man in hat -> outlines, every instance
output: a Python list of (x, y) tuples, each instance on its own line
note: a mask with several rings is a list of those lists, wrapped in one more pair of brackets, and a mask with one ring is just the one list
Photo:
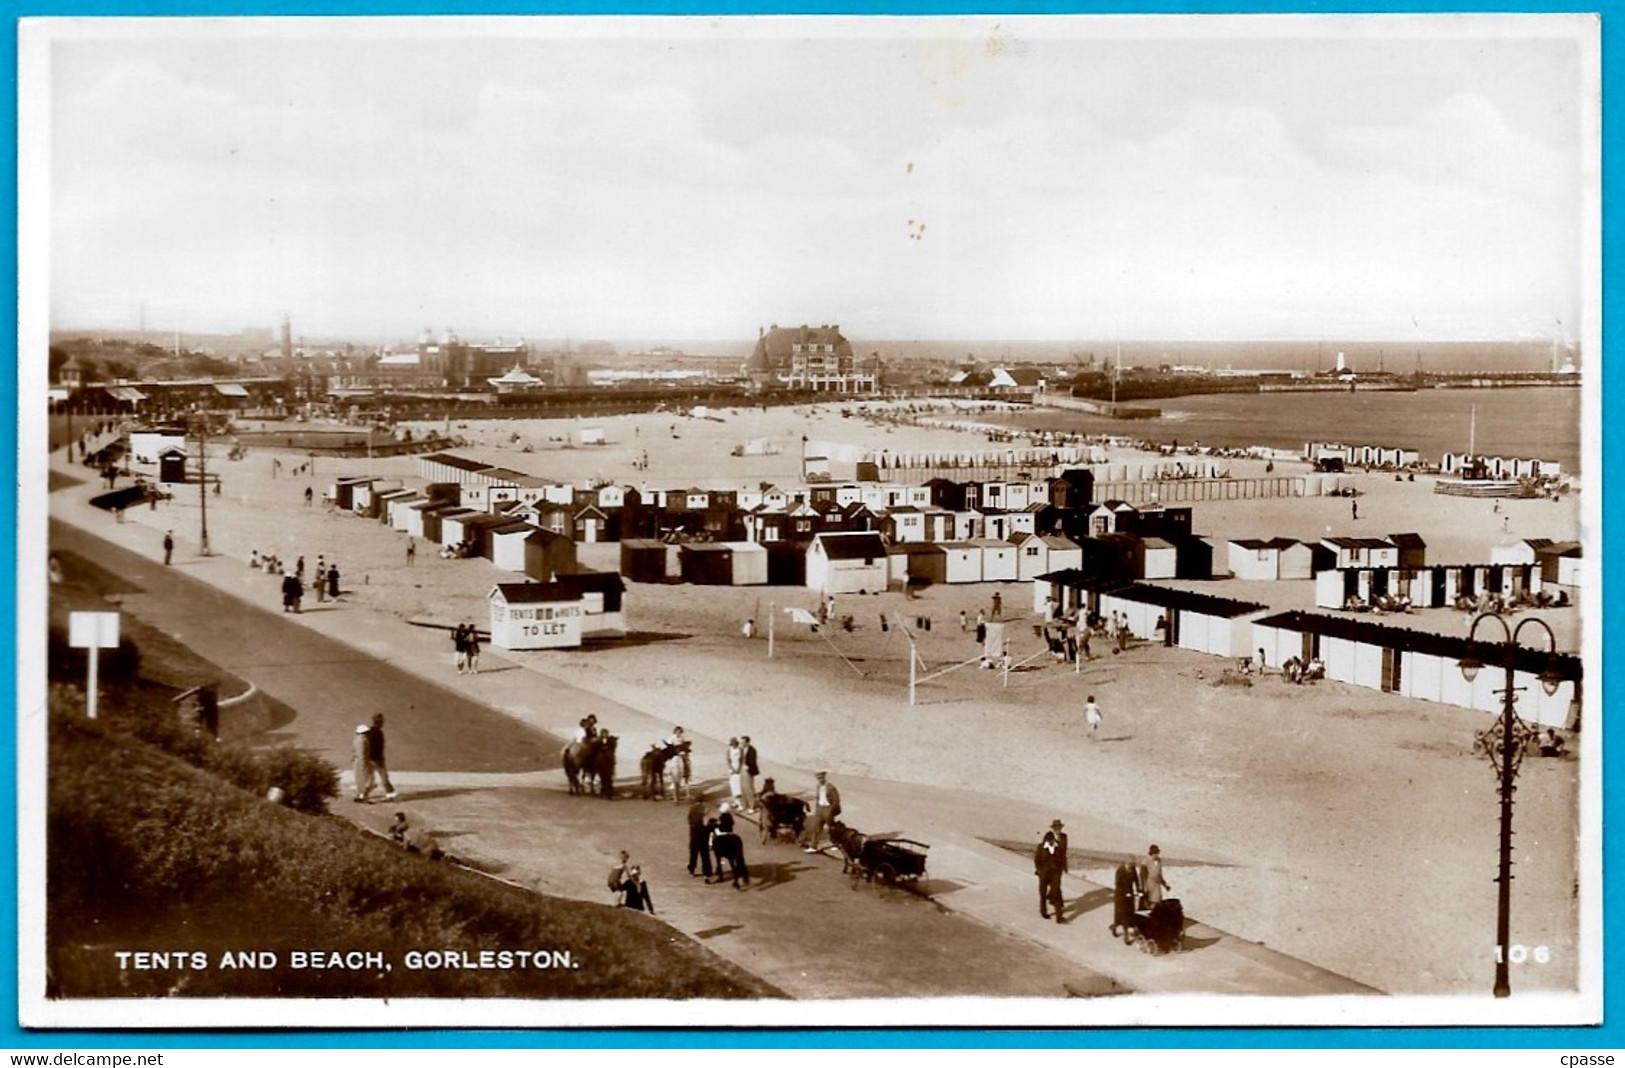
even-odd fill
[(818, 771), (816, 775), (817, 784), (813, 815), (803, 834), (803, 852), (814, 853), (821, 851), (821, 834), (841, 813), (841, 804), (838, 790), (828, 779), (826, 771)]
[(1059, 850), (1061, 869), (1063, 873), (1069, 873), (1070, 869), (1068, 857), (1068, 837), (1064, 830), (1064, 823), (1059, 819), (1054, 819), (1049, 828), (1054, 835), (1058, 844)]
[(1035, 873), (1038, 879), (1040, 914), (1042, 918), (1050, 919), (1050, 907), (1054, 909), (1056, 922), (1064, 923), (1064, 901), (1061, 884), (1065, 861), (1065, 855), (1054, 830), (1045, 832), (1042, 840), (1035, 850), (1034, 857)]
[(1164, 878), (1159, 847), (1154, 844), (1149, 847), (1147, 856), (1140, 863), (1140, 889), (1147, 907), (1153, 906), (1164, 900), (1164, 891), (1172, 889)]
[(384, 716), (381, 712), (373, 716), (368, 735), (369, 761), (373, 775), (384, 790), (386, 800), (393, 800), (397, 795), (388, 774), (385, 753)]
[(166, 531), (163, 540), (164, 563), (166, 566), (170, 565), (174, 548), (174, 540), (172, 531)]

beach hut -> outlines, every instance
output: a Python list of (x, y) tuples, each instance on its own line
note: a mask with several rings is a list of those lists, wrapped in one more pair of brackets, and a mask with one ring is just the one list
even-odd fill
[(1080, 509), (1089, 507), (1092, 502), (1094, 477), (1090, 470), (1082, 468), (1063, 470), (1059, 475), (1048, 481), (1048, 497), (1050, 505), (1062, 509)]
[(497, 584), (488, 596), (491, 643), (494, 647), (507, 650), (525, 650), (580, 647), (582, 638), (582, 598), (580, 592), (551, 583)]
[(1252, 622), (1270, 612), (1266, 605), (1191, 591), (1136, 583), (1100, 593), (1097, 611), (1106, 616), (1115, 610), (1126, 620), (1131, 634), (1146, 640), (1159, 639), (1172, 646), (1229, 658), (1251, 657), (1254, 652)]
[(159, 481), (166, 484), (173, 483), (184, 484), (187, 480), (187, 454), (184, 448), (172, 445), (161, 448), (156, 459), (159, 470)]
[[(1253, 621), (1253, 644), (1266, 650), (1267, 662), (1275, 666), (1292, 657), (1321, 660), (1329, 679), (1417, 699), (1433, 701), (1494, 714), (1502, 712), (1503, 669), (1493, 666), (1482, 669), (1470, 683), (1459, 668), (1470, 647), (1463, 637), (1390, 626), (1361, 619), (1289, 611)], [(1579, 658), (1565, 653), (1549, 657), (1540, 650), (1525, 648), (1515, 652), (1514, 685), (1519, 691), (1517, 713), (1526, 723), (1572, 728), (1580, 711), (1583, 671)], [(1555, 693), (1548, 695), (1538, 677), (1550, 668), (1559, 679)]]
[(1175, 547), (1175, 578), (1182, 579), (1209, 580), (1213, 578), (1213, 567), (1214, 549), (1212, 544), (1203, 538), (1192, 535), (1167, 538)]
[(1397, 567), (1399, 562), (1399, 549), (1391, 540), (1376, 538), (1341, 537), (1322, 538), (1320, 544), (1334, 554), (1336, 568)]
[(984, 538), (977, 541), (982, 550), (982, 581), (987, 582), (1017, 581), (1019, 577), (1019, 556), (1016, 546), (1007, 540)]
[(982, 581), (982, 571), (983, 551), (980, 543), (972, 539), (940, 543), (944, 556), (944, 582), (951, 584), (977, 583)]
[(1426, 567), (1426, 541), (1418, 534), (1412, 533), (1389, 534), (1388, 539), (1397, 549), (1396, 567), (1415, 569)]
[(407, 515), (411, 505), (427, 503), (427, 499), (416, 491), (403, 488), (374, 494), (373, 509), (379, 521), (397, 530), (403, 530)]
[(729, 586), (734, 584), (733, 561), (733, 550), (730, 545), (718, 543), (688, 543), (678, 546), (678, 557), (682, 580), (688, 584)]
[[(466, 529), (467, 525), (484, 514), (468, 508), (454, 507), (440, 512), (437, 517), (433, 512), (426, 515), (426, 536), (444, 546), (451, 547), (472, 540), (471, 532)], [(433, 525), (438, 518), (438, 538), (427, 528)]]
[(752, 542), (688, 543), (679, 548), (679, 561), (684, 580), (696, 584), (741, 586), (768, 584), (768, 561), (766, 547)]
[(668, 546), (663, 542), (651, 539), (623, 539), (620, 544), (620, 574), (633, 581), (647, 583), (664, 583), (668, 576)]
[(890, 509), (882, 519), (880, 531), (890, 544), (913, 543), (923, 543), (927, 541), (925, 526), (925, 512), (909, 505)]
[(488, 531), (489, 547), (488, 555), (495, 567), (518, 573), (525, 572), (526, 540), (537, 529), (526, 522), (512, 521), (493, 527)]
[(1579, 542), (1553, 542), (1536, 550), (1542, 583), (1568, 588), (1571, 596), (1577, 593), (1581, 578), (1581, 560), (1582, 548)]
[(377, 518), (380, 513), (376, 502), (380, 496), (400, 489), (400, 480), (369, 477), (356, 483), (352, 491), (350, 507), (353, 513), (369, 518)]
[(1082, 551), (1069, 539), (1056, 535), (1029, 534), (1012, 536), (1011, 541), (1017, 551), (1019, 580), (1030, 581), (1045, 573), (1082, 565)]
[(780, 540), (766, 545), (768, 569), (768, 584), (778, 586), (806, 586), (806, 559), (807, 541)]
[(567, 591), (573, 591), (580, 595), (582, 609), (581, 624), (583, 638), (626, 636), (629, 630), (625, 610), (625, 585), (620, 575), (613, 572), (582, 572), (575, 574), (558, 576), (553, 583)]
[(429, 483), (442, 482), (459, 484), (491, 481), (481, 476), (490, 466), (482, 461), (478, 461), (448, 453), (435, 453), (417, 458), (419, 476)]
[(944, 554), (938, 545), (914, 542), (888, 545), (889, 580), (891, 584), (923, 586), (944, 581)]
[(1272, 581), (1280, 578), (1280, 553), (1283, 548), (1297, 543), (1292, 539), (1283, 538), (1265, 539), (1244, 538), (1230, 540), (1227, 544), (1227, 562), (1229, 573), (1238, 580), (1251, 581)]
[(829, 595), (848, 593), (881, 593), (887, 590), (889, 565), (886, 547), (877, 532), (853, 532), (849, 533), (820, 533), (811, 540), (806, 553), (806, 586)]
[(1156, 537), (1145, 537), (1137, 539), (1139, 548), (1136, 553), (1137, 572), (1135, 577), (1148, 580), (1171, 579), (1177, 576), (1178, 551), (1174, 544), (1164, 539)]
[(525, 538), (525, 556), (524, 573), (530, 578), (540, 582), (549, 582), (559, 575), (575, 573), (577, 565), (575, 543), (569, 538), (554, 532), (536, 529)]

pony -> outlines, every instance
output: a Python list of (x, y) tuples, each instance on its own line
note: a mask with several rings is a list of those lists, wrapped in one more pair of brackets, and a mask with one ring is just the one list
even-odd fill
[(599, 793), (606, 798), (612, 798), (615, 758), (616, 736), (604, 733), (583, 741), (573, 742), (565, 746), (561, 752), (561, 758), (568, 781), (571, 795)]
[(641, 791), (644, 799), (664, 799), (666, 794), (665, 783), (665, 770), (672, 757), (678, 753), (680, 747), (653, 743), (640, 759)]
[(664, 770), (667, 783), (670, 789), (673, 801), (678, 804), (692, 797), (691, 783), (690, 742), (685, 741), (677, 745), (666, 745), (663, 750), (665, 754)]

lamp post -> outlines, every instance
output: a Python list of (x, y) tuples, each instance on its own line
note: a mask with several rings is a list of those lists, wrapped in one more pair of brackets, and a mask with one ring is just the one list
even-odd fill
[(200, 524), (199, 555), (206, 557), (211, 555), (207, 523), (207, 444), (208, 416), (207, 412), (201, 412), (196, 422), (200, 453), (199, 459), (200, 487)]
[[(1549, 626), (1538, 618), (1529, 617), (1512, 628), (1497, 614), (1485, 612), (1474, 619), (1469, 630), (1467, 651), (1458, 665), (1465, 679), (1471, 684), (1484, 664), (1476, 654), (1474, 641), (1479, 625), (1493, 619), (1507, 636), (1498, 645), (1505, 674), (1501, 721), (1480, 734), (1475, 748), (1486, 753), (1499, 775), (1500, 821), (1497, 920), (1497, 953), (1494, 992), (1495, 997), (1509, 997), (1510, 890), (1512, 859), (1512, 819), (1516, 777), (1524, 752), (1536, 733), (1519, 718), (1515, 710), (1517, 689), (1514, 685), (1514, 674), (1520, 648), (1518, 635), (1531, 624), (1545, 632), (1547, 643), (1545, 653), (1548, 659), (1556, 652), (1556, 639)], [(1561, 679), (1549, 664), (1539, 675), (1543, 690), (1549, 695), (1555, 694)]]

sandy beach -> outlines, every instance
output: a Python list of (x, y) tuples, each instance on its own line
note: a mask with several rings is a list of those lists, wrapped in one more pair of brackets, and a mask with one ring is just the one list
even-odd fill
[[(841, 781), (854, 821), (861, 822), (862, 779), (965, 789), (1050, 807), (1067, 816), (1076, 868), (1105, 883), (1118, 855), (1157, 841), (1172, 860), (1167, 874), (1189, 911), (1215, 925), (1393, 993), (1456, 994), (1487, 988), (1495, 944), (1496, 775), (1470, 748), (1489, 716), (1332, 683), (1294, 688), (1275, 675), (1237, 685), (1219, 659), (1145, 643), (1074, 669), (1049, 660), (1032, 630), (1032, 588), (1023, 583), (931, 587), (912, 599), (899, 593), (838, 599), (854, 630), (814, 634), (783, 611), (817, 604), (811, 590), (776, 587), (722, 588), (629, 583), (626, 609), (634, 640), (570, 651), (490, 652), (716, 739), (748, 733), (766, 758), (806, 769), (806, 779), (780, 788), (804, 790), (819, 767)], [(590, 420), (453, 422), (419, 425), (465, 438), (457, 453), (559, 481), (724, 488), (798, 485), (802, 439), (908, 451), (992, 448), (983, 435), (947, 429), (878, 425), (831, 407), (722, 410), (709, 419), (664, 412)], [(224, 487), (207, 505), (213, 551), (247, 561), (251, 551), (337, 562), (350, 600), (412, 619), (483, 621), (492, 584), (516, 579), (483, 560), (441, 560), (420, 545), (415, 568), (404, 567), (405, 537), (377, 523), (302, 502), (307, 485), (319, 496), (337, 475), (389, 475), (418, 486), (414, 459), (316, 459), (313, 476), (289, 477), (297, 458), (257, 448), (242, 462), (210, 461)], [(1351, 474), (1361, 494), (1358, 522), (1342, 497), (1196, 503), (1194, 532), (1211, 539), (1222, 571), (1225, 538), (1418, 532), (1429, 542), (1429, 563), (1480, 562), (1505, 538), (1578, 536), (1578, 499), (1483, 502), (1434, 494), (1431, 479), (1395, 483), (1391, 474)], [(1519, 780), (1514, 942), (1551, 947), (1550, 962), (1518, 973), (1520, 990), (1573, 990), (1578, 983), (1578, 761), (1528, 761)], [(984, 607), (1000, 591), (1018, 668), (1006, 677), (970, 663), (922, 684), (917, 706), (908, 705), (908, 640), (895, 621), (932, 621), (914, 632), (922, 660), (935, 671), (971, 661), (976, 652), (958, 617)], [(1313, 582), (1247, 583), (1216, 579), (1201, 589), (1290, 609), (1312, 606)], [(129, 521), (174, 531), (183, 553), (196, 546), (198, 499), (186, 493), (153, 512), (130, 513)], [(1462, 613), (1433, 609), (1384, 621), (1462, 634)], [(1578, 608), (1542, 612), (1566, 651), (1579, 648)], [(579, 546), (584, 566), (616, 570), (619, 547)], [(1081, 705), (1094, 693), (1106, 716), (1099, 738), (1087, 738)], [(274, 602), (276, 581), (243, 568), (243, 588)], [(774, 442), (779, 452), (731, 456), (746, 441)], [(1227, 461), (1236, 477), (1262, 472), (1262, 461)], [(602, 428), (605, 445), (579, 445), (583, 428)], [(743, 637), (743, 620), (757, 620), (756, 637)], [(764, 634), (773, 617), (773, 657)]]

